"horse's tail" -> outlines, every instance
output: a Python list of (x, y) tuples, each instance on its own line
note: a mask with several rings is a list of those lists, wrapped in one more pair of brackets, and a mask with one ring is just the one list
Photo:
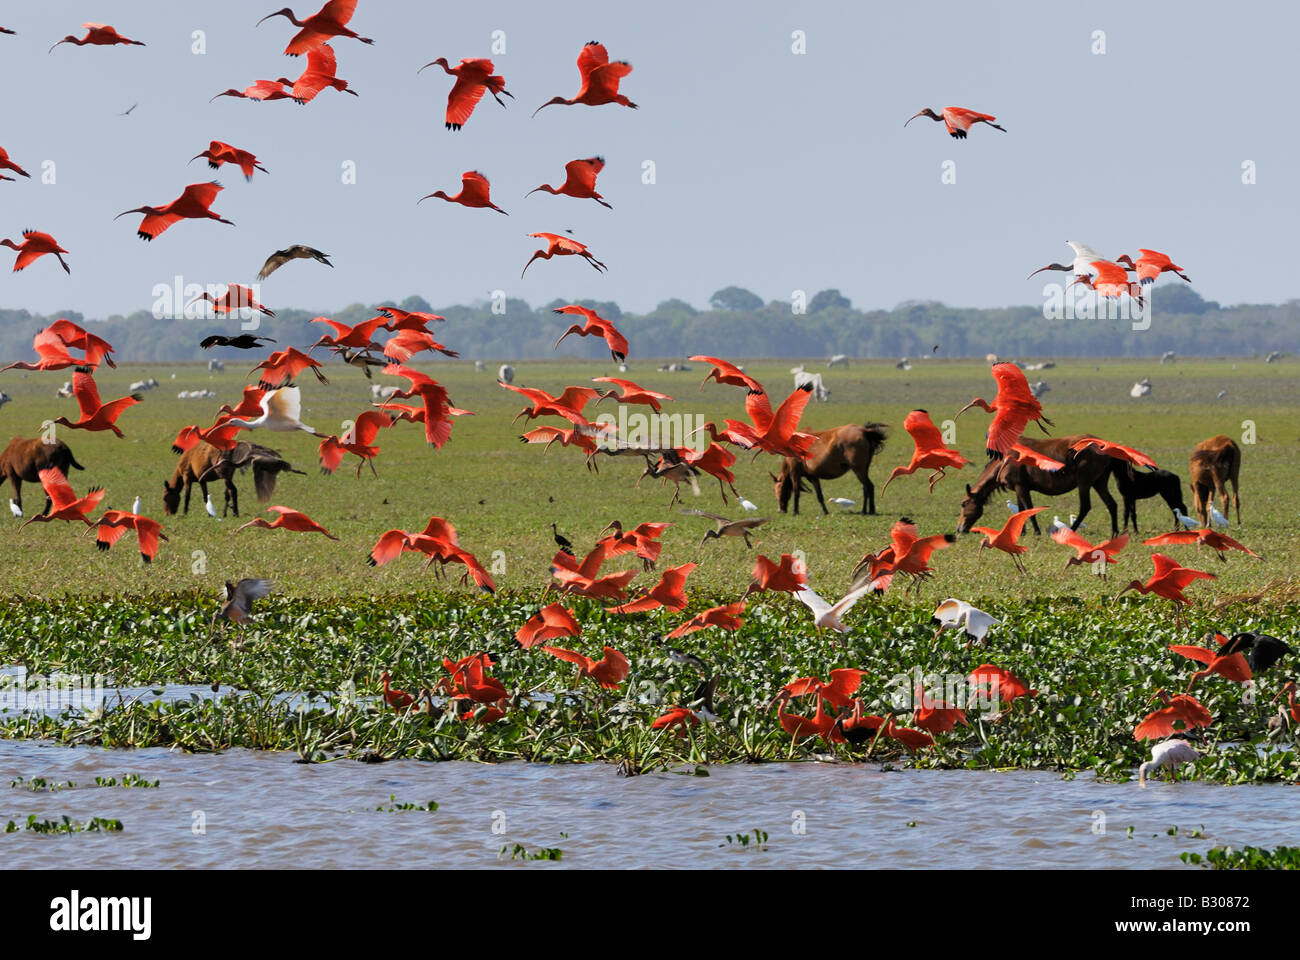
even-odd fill
[(863, 425), (868, 442), (870, 452), (873, 457), (886, 444), (888, 424), (868, 422)]

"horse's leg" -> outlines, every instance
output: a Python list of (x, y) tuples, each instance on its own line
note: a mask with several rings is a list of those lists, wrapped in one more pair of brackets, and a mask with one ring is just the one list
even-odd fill
[(793, 498), (792, 511), (793, 515), (798, 515), (799, 511), (800, 496), (802, 487), (802, 476), (792, 469), (790, 475), (793, 488)]
[(824, 514), (828, 514), (829, 512), (824, 500), (823, 493), (820, 484), (820, 480), (814, 476), (810, 476), (809, 478), (813, 486), (818, 501)]
[(230, 508), (236, 518), (239, 516), (237, 487), (235, 485), (231, 476), (226, 476), (225, 481), (226, 493)]
[(192, 488), (194, 481), (193, 477), (188, 477), (185, 481), (184, 513), (187, 514), (190, 507), (190, 503)]
[[(1237, 526), (1241, 527), (1240, 508), (1239, 493), (1236, 475), (1235, 473), (1230, 477), (1233, 491), (1233, 501), (1236, 514)], [(1226, 513), (1226, 503), (1225, 505), (1225, 515)]]
[[(870, 479), (868, 474), (869, 466), (869, 460), (868, 463), (863, 469), (861, 475), (863, 490), (863, 515), (869, 514), (875, 515), (876, 511), (874, 493), (874, 484)], [(868, 511), (868, 502), (871, 508)]]
[(1079, 512), (1071, 529), (1077, 530), (1091, 509), (1091, 502), (1090, 489), (1089, 485), (1081, 480), (1078, 485), (1079, 499)]
[[(1111, 521), (1112, 537), (1117, 536), (1119, 532), (1118, 523), (1117, 506), (1116, 502), (1109, 492), (1107, 480), (1108, 474), (1104, 471), (1093, 486), (1109, 513)], [(1136, 532), (1136, 517), (1133, 524)]]
[[(1018, 505), (1022, 510), (1028, 510), (1033, 508), (1032, 500), (1030, 491), (1027, 486), (1018, 486), (1015, 488)], [(1035, 514), (1029, 518), (1031, 524), (1034, 530), (1035, 535), (1041, 535), (1041, 530), (1037, 521), (1037, 515)]]

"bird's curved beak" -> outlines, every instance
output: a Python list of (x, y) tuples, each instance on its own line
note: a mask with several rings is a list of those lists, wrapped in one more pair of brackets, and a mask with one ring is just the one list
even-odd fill
[(924, 115), (924, 109), (915, 114), (904, 124), (905, 128), (913, 120), (919, 117)]
[(417, 75), (425, 69), (431, 66), (433, 66), (439, 62), (435, 60), (422, 66), (422, 67), (417, 70)]

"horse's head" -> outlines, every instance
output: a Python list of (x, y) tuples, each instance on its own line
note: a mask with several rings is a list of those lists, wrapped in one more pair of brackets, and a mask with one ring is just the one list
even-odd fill
[(183, 485), (183, 481), (178, 478), (173, 486), (171, 481), (164, 481), (164, 494), (163, 498), (164, 510), (164, 514), (168, 516), (176, 514), (179, 508), (181, 492)]
[(961, 504), (959, 519), (956, 530), (959, 534), (967, 533), (982, 515), (984, 506), (988, 497), (988, 488), (973, 490), (968, 483), (965, 488), (966, 494)]
[(790, 469), (788, 464), (783, 463), (779, 475), (773, 474), (769, 471), (769, 476), (773, 483), (774, 493), (779, 505), (780, 512), (785, 514), (793, 489), (793, 482)]
[(1174, 473), (1167, 471), (1158, 471), (1159, 475), (1158, 484), (1159, 493), (1171, 510), (1176, 510), (1184, 515), (1188, 515), (1182, 492), (1181, 479)]

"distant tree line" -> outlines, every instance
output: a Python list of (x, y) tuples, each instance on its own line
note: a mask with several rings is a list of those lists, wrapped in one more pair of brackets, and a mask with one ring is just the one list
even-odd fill
[[(901, 358), (933, 353), (943, 357), (982, 357), (992, 352), (1004, 357), (1155, 356), (1171, 350), (1182, 356), (1248, 356), (1291, 350), (1300, 336), (1300, 299), (1277, 305), (1219, 306), (1180, 282), (1167, 282), (1156, 291), (1150, 329), (1134, 332), (1128, 319), (1045, 319), (1041, 305), (983, 309), (951, 307), (935, 301), (908, 301), (887, 310), (859, 310), (835, 289), (817, 292), (798, 313), (789, 301), (763, 302), (755, 293), (732, 285), (712, 295), (709, 310), (699, 310), (679, 299), (668, 299), (646, 314), (624, 313), (615, 302), (577, 301), (615, 322), (630, 340), (635, 358), (676, 358), (699, 353), (735, 358), (761, 357), (814, 359), (842, 353), (854, 358)], [(536, 308), (519, 299), (437, 307), (413, 295), (395, 306), (444, 315), (447, 323), (437, 325), (440, 340), (467, 360), (501, 361), (554, 357), (553, 343), (574, 318), (553, 314), (561, 299)], [(228, 318), (159, 320), (146, 311), (94, 321), (94, 331), (113, 343), (125, 362), (194, 362), (214, 356), (230, 359), (234, 351), (202, 352), (197, 343), (206, 334), (238, 332), (239, 322)], [(43, 317), (24, 310), (0, 309), (0, 361), (31, 357), (33, 334), (58, 315), (85, 325), (88, 319), (74, 311)], [(314, 313), (283, 307), (274, 318), (262, 318), (258, 333), (275, 338), (278, 346), (309, 346), (326, 328), (309, 323)], [(569, 337), (557, 355), (596, 358), (607, 354), (602, 341)], [(373, 315), (373, 306), (354, 303), (329, 315), (342, 323), (357, 323)]]

